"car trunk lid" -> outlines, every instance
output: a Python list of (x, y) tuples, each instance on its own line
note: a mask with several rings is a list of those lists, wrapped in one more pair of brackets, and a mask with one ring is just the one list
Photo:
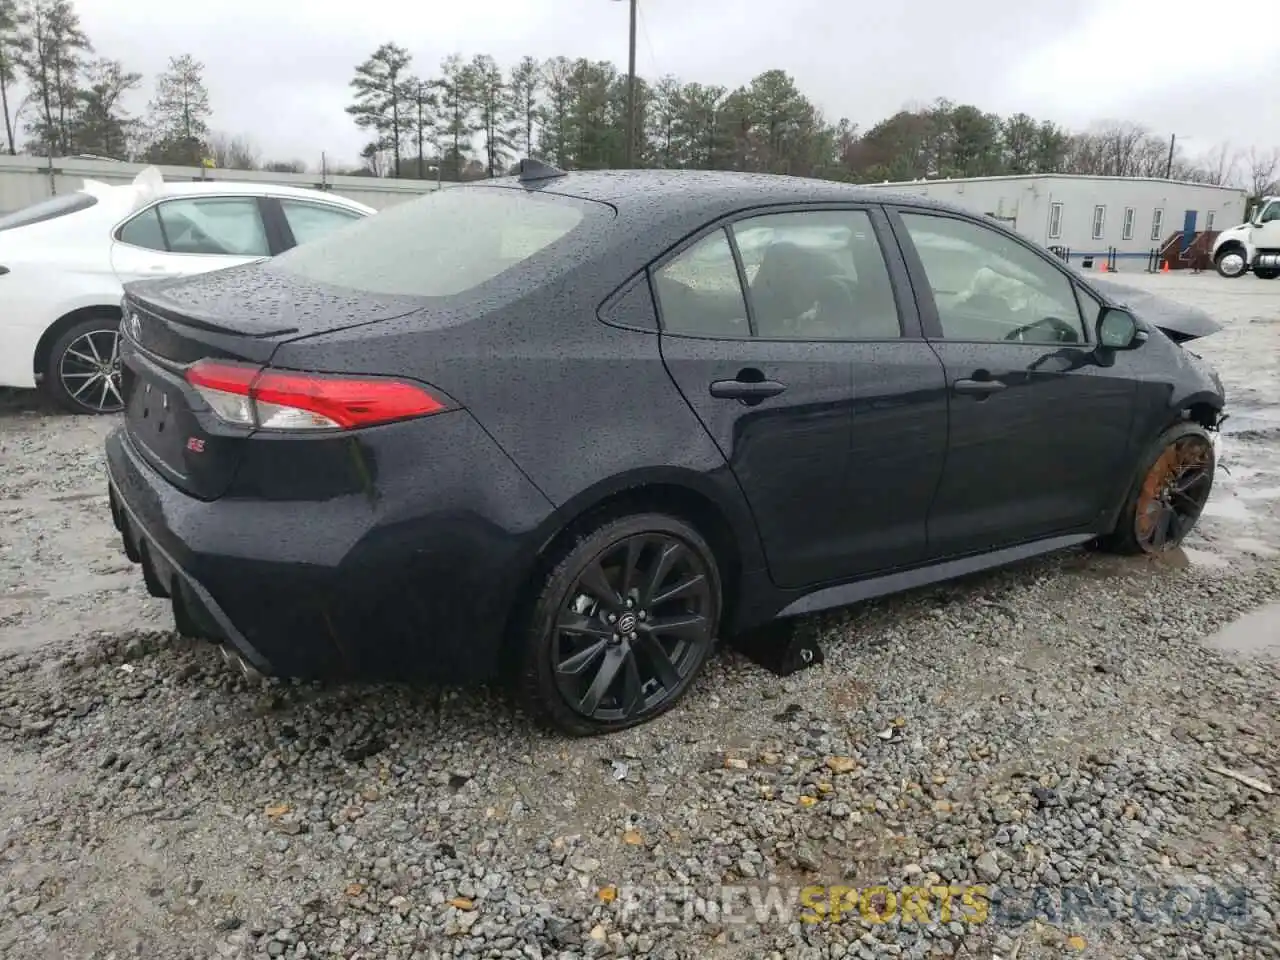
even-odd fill
[(173, 484), (196, 498), (211, 500), (223, 495), (233, 479), (253, 429), (228, 423), (218, 417), (186, 378), (186, 371), (199, 360), (222, 360), (266, 366), (281, 343), (320, 328), (331, 330), (401, 316), (419, 305), (402, 298), (371, 298), (299, 280), (264, 275), (251, 264), (197, 277), (126, 284), (121, 355), (121, 383), (127, 435), (143, 457)]

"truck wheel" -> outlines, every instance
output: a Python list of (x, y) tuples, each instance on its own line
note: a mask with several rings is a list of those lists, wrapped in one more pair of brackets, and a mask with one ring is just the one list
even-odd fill
[(1280, 268), (1255, 268), (1253, 272), (1258, 279), (1269, 280), (1280, 277)]
[(1244, 275), (1247, 270), (1248, 264), (1244, 253), (1239, 247), (1231, 246), (1219, 252), (1215, 260), (1215, 268), (1220, 275), (1225, 278), (1237, 278)]

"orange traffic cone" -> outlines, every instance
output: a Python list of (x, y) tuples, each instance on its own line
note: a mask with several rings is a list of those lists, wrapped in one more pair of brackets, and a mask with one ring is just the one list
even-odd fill
[(1170, 272), (1170, 266), (1167, 258), (1163, 263), (1161, 270), (1162, 273), (1166, 273)]

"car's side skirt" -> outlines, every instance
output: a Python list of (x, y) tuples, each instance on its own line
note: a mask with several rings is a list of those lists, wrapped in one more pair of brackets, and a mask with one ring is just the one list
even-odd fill
[(875, 577), (818, 589), (794, 600), (776, 614), (777, 619), (808, 614), (848, 605), (873, 598), (953, 579), (957, 577), (1009, 564), (1085, 543), (1095, 538), (1095, 533), (1056, 536), (985, 553), (895, 572)]

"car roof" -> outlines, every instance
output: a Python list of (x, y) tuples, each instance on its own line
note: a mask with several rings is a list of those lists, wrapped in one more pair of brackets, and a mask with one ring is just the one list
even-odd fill
[(344, 196), (326, 191), (260, 182), (210, 180), (206, 181), (165, 181), (157, 193), (158, 197), (170, 198), (206, 195), (210, 194), (290, 197), (333, 202), (368, 211), (374, 209)]
[[(849, 183), (771, 174), (691, 170), (612, 170), (576, 172), (522, 183), (516, 176), (474, 183), (526, 189), (598, 201), (612, 206), (619, 214), (613, 226), (617, 233), (634, 237), (645, 234), (672, 242), (722, 217), (759, 208), (795, 204), (850, 203), (885, 204), (937, 210), (974, 218), (971, 210), (918, 195), (898, 194)], [(992, 221), (990, 225), (1001, 230), (1004, 226)]]
[[(609, 203), (623, 212), (638, 212), (645, 207), (675, 205), (688, 209), (697, 208), (702, 215), (715, 216), (756, 206), (825, 202), (906, 203), (943, 209), (961, 209), (925, 197), (890, 193), (850, 183), (772, 174), (692, 170), (613, 170), (569, 173), (562, 177), (529, 183), (534, 187), (544, 186), (545, 191), (568, 194)], [(516, 178), (506, 178), (509, 184), (520, 183)]]

